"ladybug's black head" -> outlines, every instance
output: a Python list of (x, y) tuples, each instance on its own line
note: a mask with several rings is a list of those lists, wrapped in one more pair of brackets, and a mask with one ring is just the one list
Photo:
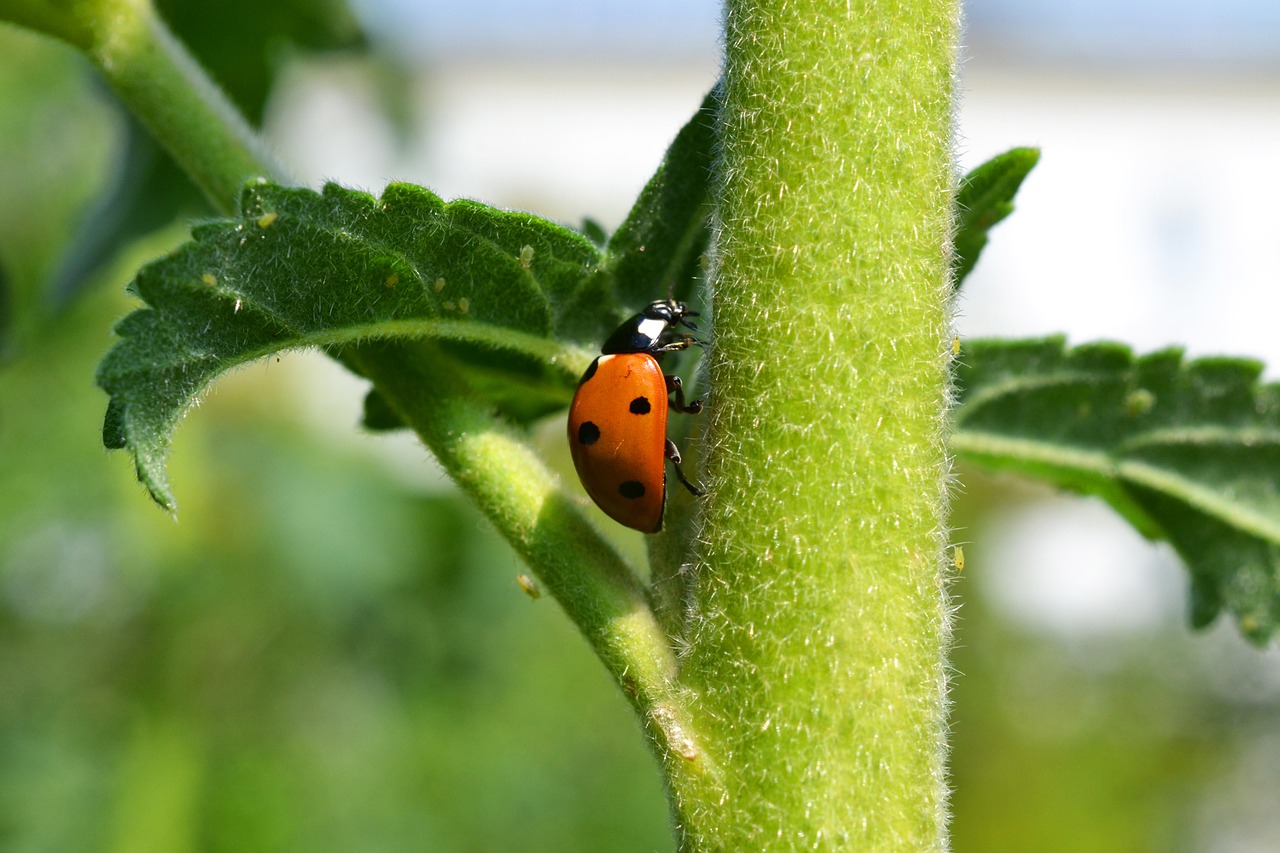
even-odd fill
[(602, 346), (602, 353), (610, 354), (647, 352), (653, 354), (684, 348), (694, 341), (691, 336), (676, 337), (673, 330), (679, 326), (696, 331), (698, 327), (686, 318), (699, 315), (684, 303), (671, 299), (653, 301), (642, 311), (621, 324)]
[(672, 326), (679, 324), (685, 325), (692, 329), (696, 327), (684, 320), (688, 316), (698, 316), (698, 312), (692, 311), (685, 303), (670, 299), (652, 301), (641, 313), (645, 317), (662, 320)]

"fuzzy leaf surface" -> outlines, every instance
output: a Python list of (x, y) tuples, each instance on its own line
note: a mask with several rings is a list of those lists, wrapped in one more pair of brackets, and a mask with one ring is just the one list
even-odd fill
[(1233, 615), (1245, 637), (1262, 644), (1274, 635), (1280, 615), (1280, 385), (1259, 383), (1262, 365), (1247, 359), (1213, 358), (1184, 361), (1181, 349), (1168, 349), (1137, 357), (1123, 344), (1095, 343), (1069, 348), (1057, 338), (1016, 341), (980, 340), (967, 343), (956, 372), (960, 396), (952, 445), (959, 456), (990, 469), (1013, 471), (1063, 488), (1102, 497), (1148, 538), (1167, 540), (1183, 558), (1192, 578), (1192, 622), (1204, 626), (1225, 609)]
[(601, 252), (580, 234), (529, 214), (499, 210), (469, 201), (446, 202), (421, 187), (392, 183), (379, 198), (330, 184), (322, 193), (264, 183), (245, 188), (240, 218), (197, 225), (188, 244), (141, 269), (130, 289), (148, 305), (124, 318), (116, 329), (120, 339), (100, 365), (97, 383), (110, 394), (103, 443), (132, 451), (139, 476), (157, 502), (171, 510), (174, 504), (165, 473), (165, 461), (175, 424), (216, 376), (243, 363), (283, 350), (319, 345), (333, 352), (367, 339), (432, 340), (446, 345), (461, 369), (515, 377), (492, 385), (506, 389), (530, 380), (540, 395), (560, 396), (563, 405), (586, 358), (572, 343), (596, 341), (610, 320)]
[(1038, 162), (1040, 154), (1039, 149), (1019, 147), (999, 155), (973, 169), (962, 180), (956, 194), (956, 232), (954, 240), (954, 282), (957, 289), (972, 270), (987, 242), (990, 230), (1014, 210), (1013, 200), (1023, 181)]

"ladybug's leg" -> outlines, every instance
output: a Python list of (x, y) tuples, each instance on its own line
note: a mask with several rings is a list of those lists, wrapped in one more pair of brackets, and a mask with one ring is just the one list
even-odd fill
[(674, 375), (665, 375), (668, 396), (675, 394), (675, 400), (670, 404), (678, 411), (689, 414), (698, 414), (702, 409), (702, 400), (695, 400), (686, 404), (684, 398), (682, 383), (679, 377)]
[(648, 351), (653, 354), (659, 354), (684, 350), (693, 345), (706, 347), (706, 343), (688, 334), (683, 334), (654, 347)]
[(685, 476), (680, 466), (682, 459), (678, 449), (674, 443), (668, 439), (665, 446), (665, 455), (667, 459), (671, 461), (677, 478), (695, 497), (700, 497), (706, 493), (698, 487), (693, 485)]
[[(695, 400), (686, 404), (680, 377), (673, 375), (664, 375), (666, 386), (669, 397), (674, 394), (675, 400), (668, 403), (676, 410), (688, 414), (698, 414), (702, 409), (702, 400)], [(703, 490), (692, 484), (685, 476), (680, 466), (682, 459), (678, 449), (674, 443), (668, 439), (665, 446), (665, 455), (672, 463), (677, 479), (695, 496), (700, 497), (704, 494)]]

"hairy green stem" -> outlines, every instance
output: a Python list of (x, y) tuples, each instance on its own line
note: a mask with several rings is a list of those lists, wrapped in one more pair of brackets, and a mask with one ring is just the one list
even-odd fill
[(680, 828), (685, 850), (843, 849), (920, 851), (945, 849), (945, 653), (949, 632), (942, 557), (947, 466), (942, 437), (947, 381), (951, 86), (958, 11), (953, 0), (831, 3), (820, 0), (732, 0), (728, 2), (715, 338), (711, 352), (707, 479), (710, 489), (680, 677), (699, 693), (695, 713), (724, 769), (723, 792), (690, 792)]
[(284, 177), (262, 143), (235, 108), (168, 29), (148, 0), (0, 0), (0, 17), (71, 42), (88, 56), (123, 102), (182, 167), (220, 213), (235, 215), (241, 187), (254, 177)]

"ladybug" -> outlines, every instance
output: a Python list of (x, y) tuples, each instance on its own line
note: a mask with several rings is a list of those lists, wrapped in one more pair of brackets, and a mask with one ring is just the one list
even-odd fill
[(592, 500), (614, 520), (626, 526), (649, 534), (661, 530), (666, 492), (666, 460), (671, 460), (678, 480), (696, 497), (704, 493), (688, 481), (680, 468), (681, 455), (666, 435), (668, 408), (694, 415), (702, 410), (701, 400), (685, 403), (680, 377), (664, 374), (657, 360), (663, 354), (703, 343), (691, 335), (678, 332), (678, 326), (698, 331), (688, 317), (699, 316), (684, 303), (669, 299), (655, 301), (619, 326), (602, 346), (602, 353), (585, 371), (573, 399), (568, 415), (568, 437), (572, 459), (582, 484)]

